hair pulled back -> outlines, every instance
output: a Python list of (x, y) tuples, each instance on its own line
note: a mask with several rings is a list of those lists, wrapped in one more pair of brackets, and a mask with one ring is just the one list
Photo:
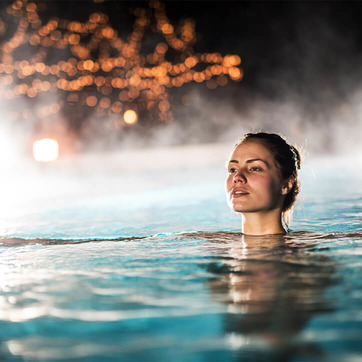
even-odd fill
[(282, 137), (279, 134), (259, 132), (260, 133), (247, 133), (242, 137), (236, 146), (246, 142), (258, 142), (268, 149), (272, 155), (277, 166), (280, 172), (281, 180), (292, 180), (293, 184), (292, 188), (285, 198), (282, 210), (284, 223), (288, 226), (290, 220), (292, 208), (300, 191), (300, 185), (298, 173), (301, 163), (301, 157), (299, 151), (294, 146), (290, 144)]

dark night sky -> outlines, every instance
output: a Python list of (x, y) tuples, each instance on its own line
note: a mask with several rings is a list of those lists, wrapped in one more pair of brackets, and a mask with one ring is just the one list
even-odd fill
[(330, 90), (337, 96), (341, 97), (353, 87), (358, 87), (360, 83), (360, 71), (362, 56), (362, 30), (360, 17), (362, 8), (362, 3), (356, 2), (252, 2), (230, 1), (176, 2), (170, 1), (166, 4), (169, 15), (176, 18), (177, 14), (189, 14), (197, 20), (197, 31), (202, 35), (196, 47), (202, 51), (219, 51), (223, 53), (238, 53), (242, 58), (242, 66), (245, 72), (243, 86), (254, 90), (270, 97), (279, 96), (292, 91), (312, 98), (318, 96), (321, 90)]

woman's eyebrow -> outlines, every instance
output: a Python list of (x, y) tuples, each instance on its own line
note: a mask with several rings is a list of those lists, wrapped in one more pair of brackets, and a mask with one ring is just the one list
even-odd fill
[[(256, 158), (254, 159), (250, 159), (246, 161), (247, 164), (250, 163), (257, 161), (260, 161), (264, 163), (269, 167), (269, 166), (268, 162), (262, 159)], [(230, 160), (229, 163), (234, 163), (239, 164), (239, 161), (235, 160)]]
[(268, 161), (267, 163), (265, 160), (262, 159), (256, 158), (254, 159), (250, 159), (245, 162), (247, 163), (251, 163), (256, 161), (260, 161), (264, 163), (269, 167)]

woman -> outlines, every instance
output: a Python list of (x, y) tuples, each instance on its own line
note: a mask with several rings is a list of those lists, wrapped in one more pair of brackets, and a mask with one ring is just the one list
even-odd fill
[(276, 134), (266, 133), (248, 133), (234, 146), (228, 164), (228, 176), (226, 182), (226, 189), (229, 206), (235, 211), (243, 214), (242, 232), (247, 235), (258, 235), (285, 234), (288, 227), (291, 210), (299, 192), (299, 185), (298, 172), (301, 160), (298, 150), (293, 146), (287, 143), (283, 138)]

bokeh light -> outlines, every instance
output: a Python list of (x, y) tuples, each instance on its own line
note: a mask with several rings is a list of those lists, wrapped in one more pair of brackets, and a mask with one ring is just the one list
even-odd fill
[(136, 123), (138, 119), (138, 117), (137, 113), (133, 110), (127, 110), (124, 114), (123, 116), (125, 123), (131, 125)]
[[(71, 127), (77, 128), (89, 119), (88, 114), (92, 114), (108, 127), (107, 117), (119, 114), (123, 109), (136, 109), (140, 111), (135, 120), (129, 122), (125, 121), (126, 125), (133, 125), (141, 114), (143, 123), (171, 122), (173, 118), (173, 102), (169, 93), (171, 88), (179, 88), (191, 82), (204, 83), (210, 89), (226, 85), (229, 79), (239, 82), (244, 74), (239, 67), (241, 60), (238, 55), (213, 53), (197, 53), (193, 47), (196, 42), (195, 20), (183, 19), (177, 24), (171, 24), (166, 13), (165, 4), (159, 1), (150, 1), (148, 9), (136, 8), (131, 11), (135, 18), (133, 29), (128, 37), (120, 37), (117, 30), (111, 24), (107, 15), (101, 12), (91, 13), (87, 21), (82, 22), (74, 19), (47, 18), (46, 14), (35, 1), (23, 0), (16, 0), (6, 8), (6, 16), (10, 21), (0, 23), (0, 31), (8, 37), (1, 45), (0, 58), (0, 97), (4, 97), (13, 107), (15, 119), (24, 119), (25, 111), (30, 119), (46, 119), (50, 122), (58, 117), (60, 112), (64, 115), (79, 114), (76, 121), (71, 117), (64, 116)], [(141, 53), (146, 32), (153, 35), (147, 39), (148, 54)], [(20, 108), (18, 100), (20, 96), (32, 102), (22, 102)], [(54, 98), (59, 100), (54, 105)]]
[(50, 162), (55, 161), (58, 159), (59, 153), (59, 148), (58, 143), (55, 139), (43, 138), (45, 139), (36, 140), (33, 145), (33, 156), (35, 160), (35, 161), (42, 162)]

